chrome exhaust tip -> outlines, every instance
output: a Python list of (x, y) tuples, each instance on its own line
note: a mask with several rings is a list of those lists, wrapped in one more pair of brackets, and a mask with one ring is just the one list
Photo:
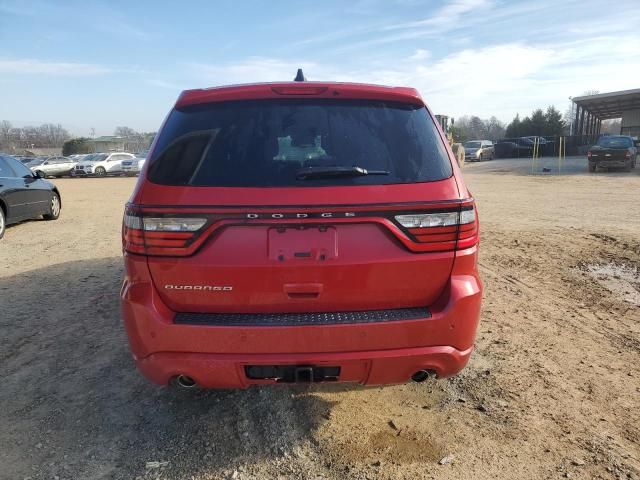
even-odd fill
[(417, 383), (419, 383), (423, 382), (431, 377), (435, 377), (434, 373), (428, 370), (420, 370), (416, 372), (411, 376), (411, 380)]
[(175, 383), (180, 387), (184, 389), (193, 389), (197, 387), (197, 384), (194, 379), (188, 376), (184, 375), (178, 375), (175, 380)]

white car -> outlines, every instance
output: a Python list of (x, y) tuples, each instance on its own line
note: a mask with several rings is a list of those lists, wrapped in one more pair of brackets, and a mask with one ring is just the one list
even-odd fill
[(114, 152), (112, 153), (99, 153), (91, 155), (77, 164), (73, 172), (74, 176), (80, 176), (93, 175), (101, 177), (114, 174), (118, 175), (122, 173), (122, 161), (134, 159), (136, 157), (132, 154), (123, 152)]
[(125, 175), (130, 176), (138, 175), (141, 171), (144, 164), (147, 158), (141, 158), (137, 157), (130, 160), (122, 160), (122, 171)]
[(31, 171), (38, 174), (42, 178), (49, 176), (54, 176), (58, 177), (68, 175), (73, 171), (77, 163), (70, 158), (59, 156), (61, 157), (49, 157), (42, 162), (36, 165), (30, 165)]

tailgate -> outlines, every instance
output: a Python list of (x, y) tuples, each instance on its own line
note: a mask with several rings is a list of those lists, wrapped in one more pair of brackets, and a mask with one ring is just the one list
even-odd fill
[(627, 148), (621, 149), (604, 149), (596, 149), (592, 150), (591, 155), (592, 159), (599, 161), (622, 161), (626, 160), (626, 156), (628, 152)]
[(182, 258), (150, 256), (148, 263), (153, 280), (162, 298), (171, 309), (177, 312), (257, 313), (353, 311), (428, 306), (440, 295), (449, 278), (455, 253), (451, 251), (420, 253), (411, 252), (383, 222), (335, 222), (298, 224), (284, 223), (230, 225), (219, 229), (209, 237), (194, 255)]

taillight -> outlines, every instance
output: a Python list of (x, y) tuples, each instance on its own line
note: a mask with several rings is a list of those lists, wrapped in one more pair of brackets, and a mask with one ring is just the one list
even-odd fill
[(425, 213), (395, 216), (395, 220), (411, 235), (416, 242), (421, 244), (421, 251), (447, 251), (472, 247), (478, 242), (478, 226), (476, 216), (475, 205), (473, 203), (462, 206), (460, 210), (444, 212)]
[(182, 256), (190, 254), (190, 247), (202, 231), (207, 222), (207, 218), (168, 216), (159, 217), (145, 216), (135, 211), (125, 211), (123, 223), (123, 247), (125, 251), (138, 254), (168, 256)]
[(590, 158), (591, 158), (592, 154), (592, 152), (590, 151), (587, 152), (587, 157)]
[(627, 151), (625, 155), (625, 159), (630, 159), (631, 156), (629, 151)]

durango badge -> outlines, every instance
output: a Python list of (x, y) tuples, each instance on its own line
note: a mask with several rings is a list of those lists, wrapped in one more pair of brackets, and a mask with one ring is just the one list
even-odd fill
[(230, 286), (203, 285), (176, 285), (166, 284), (163, 288), (170, 290), (182, 290), (205, 291), (232, 291), (234, 287)]

